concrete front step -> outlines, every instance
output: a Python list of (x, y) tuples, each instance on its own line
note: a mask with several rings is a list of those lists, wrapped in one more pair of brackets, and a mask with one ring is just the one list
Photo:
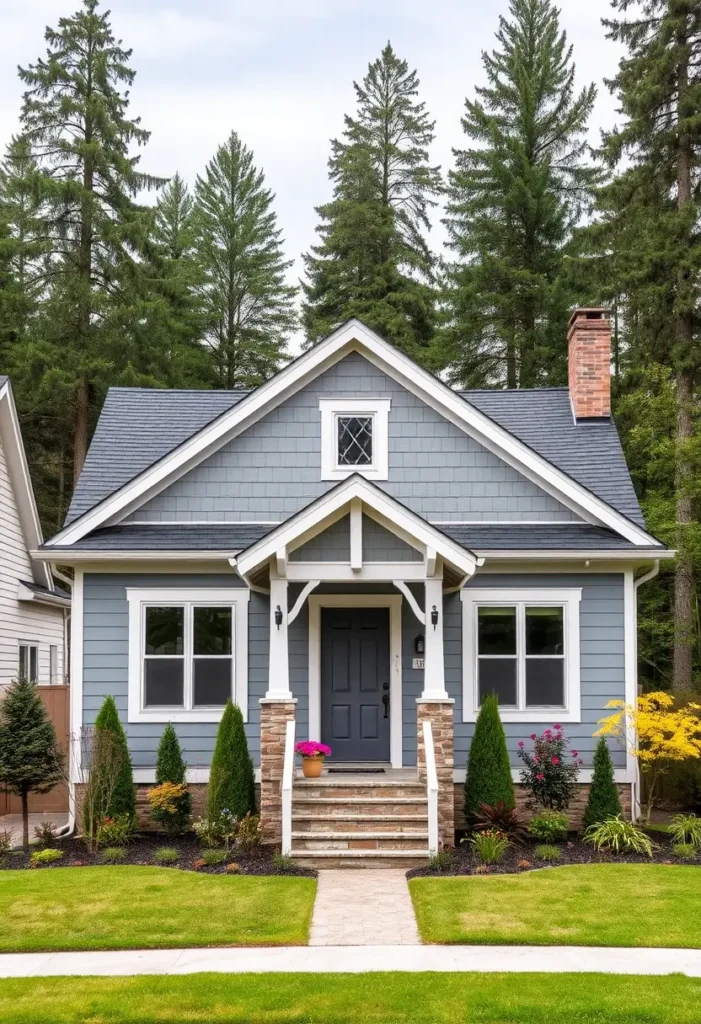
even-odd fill
[(362, 798), (367, 799), (426, 799), (426, 787), (418, 784), (414, 785), (400, 784), (395, 783), (378, 785), (374, 784), (353, 785), (331, 783), (333, 784), (306, 783), (293, 786), (293, 793), (295, 797), (341, 800)]
[(378, 829), (393, 834), (403, 834), (427, 829), (427, 813), (399, 817), (391, 815), (315, 814), (293, 813), (292, 820), (293, 831), (309, 834), (328, 833), (374, 831)]
[(357, 869), (371, 869), (400, 868), (407, 870), (413, 867), (424, 866), (428, 860), (427, 850), (416, 849), (414, 850), (353, 850), (339, 851), (335, 850), (315, 851), (293, 850), (291, 855), (300, 866), (316, 869), (342, 868)]
[(398, 817), (421, 814), (425, 816), (427, 812), (427, 800), (404, 798), (400, 799), (366, 798), (330, 798), (304, 797), (296, 796), (293, 791), (293, 798), (292, 802), (293, 814), (304, 813), (312, 809), (331, 815), (347, 813), (351, 812), (358, 816), (372, 817), (379, 815)]
[(328, 850), (340, 851), (351, 850), (393, 850), (416, 849), (427, 845), (428, 833), (424, 831), (405, 834), (373, 832), (345, 833), (292, 833), (293, 850), (323, 851)]

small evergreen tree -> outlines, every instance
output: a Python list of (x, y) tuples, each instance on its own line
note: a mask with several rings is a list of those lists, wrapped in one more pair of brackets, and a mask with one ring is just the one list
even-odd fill
[(116, 747), (121, 753), (121, 761), (118, 778), (111, 794), (108, 805), (102, 809), (102, 816), (114, 817), (118, 815), (128, 814), (132, 820), (136, 820), (136, 801), (131, 760), (129, 754), (126, 736), (119, 718), (117, 707), (113, 697), (109, 695), (105, 699), (95, 721), (95, 731), (103, 730), (111, 732), (116, 742)]
[(21, 798), (23, 823), (23, 847), (26, 852), (29, 848), (28, 809), (28, 797), (31, 792), (46, 793), (64, 778), (64, 757), (58, 746), (54, 727), (47, 714), (36, 687), (22, 676), (8, 686), (4, 699), (0, 703), (0, 782)]
[[(158, 748), (156, 772), (156, 780), (157, 786), (164, 783), (185, 784), (186, 769), (177, 735), (172, 725), (168, 723), (164, 731)], [(154, 820), (164, 823), (166, 818), (169, 830), (176, 832), (183, 831), (191, 814), (191, 794), (187, 791), (177, 799), (177, 813), (163, 816), (156, 809), (152, 813)]]
[(500, 719), (497, 696), (491, 695), (485, 698), (479, 713), (470, 747), (465, 785), (465, 822), (470, 823), (483, 804), (491, 806), (501, 801), (509, 808), (515, 808), (514, 788), (504, 730)]
[(249, 755), (241, 710), (229, 700), (219, 726), (212, 761), (207, 795), (206, 816), (209, 821), (218, 819), (223, 810), (227, 810), (240, 820), (248, 813), (256, 811), (253, 764)]
[(583, 825), (585, 829), (590, 826), (601, 822), (608, 818), (620, 815), (622, 811), (618, 790), (614, 781), (614, 771), (608, 745), (603, 735), (599, 740), (594, 755), (594, 770), (587, 803), (583, 818)]

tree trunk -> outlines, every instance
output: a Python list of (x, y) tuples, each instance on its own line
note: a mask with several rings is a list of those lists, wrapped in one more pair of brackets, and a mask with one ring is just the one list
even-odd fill
[(28, 795), (27, 791), (23, 789), (21, 793), (22, 813), (22, 831), (23, 835), (22, 839), (23, 845), (23, 849), (25, 853), (29, 853), (29, 833), (28, 810)]
[(692, 686), (692, 663), (695, 638), (695, 623), (693, 602), (694, 590), (693, 564), (688, 545), (688, 530), (693, 518), (692, 500), (690, 495), (691, 469), (686, 451), (693, 432), (693, 372), (681, 370), (677, 375), (677, 416), (676, 439), (677, 448), (676, 493), (677, 556), (675, 570), (673, 675), (673, 689), (678, 692), (688, 692)]
[(82, 376), (78, 383), (75, 399), (74, 432), (73, 461), (73, 483), (75, 487), (81, 473), (87, 452), (89, 428), (90, 392), (88, 380)]

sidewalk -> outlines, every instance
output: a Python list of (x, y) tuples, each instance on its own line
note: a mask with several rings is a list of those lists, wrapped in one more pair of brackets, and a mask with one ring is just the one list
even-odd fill
[(175, 975), (202, 972), (230, 973), (301, 972), (324, 973), (356, 973), (386, 971), (413, 972), (599, 972), (608, 974), (655, 975), (682, 973), (692, 977), (701, 977), (701, 950), (628, 948), (507, 946), (345, 946), (238, 948), (12, 954), (0, 954), (0, 979), (9, 977)]

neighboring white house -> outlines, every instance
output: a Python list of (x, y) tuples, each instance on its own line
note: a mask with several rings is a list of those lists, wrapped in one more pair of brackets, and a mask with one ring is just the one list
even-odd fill
[(57, 587), (48, 566), (30, 555), (42, 542), (42, 535), (9, 378), (0, 375), (0, 691), (22, 671), (40, 686), (66, 684), (65, 671), (67, 664), (67, 629), (70, 604), (70, 595)]

